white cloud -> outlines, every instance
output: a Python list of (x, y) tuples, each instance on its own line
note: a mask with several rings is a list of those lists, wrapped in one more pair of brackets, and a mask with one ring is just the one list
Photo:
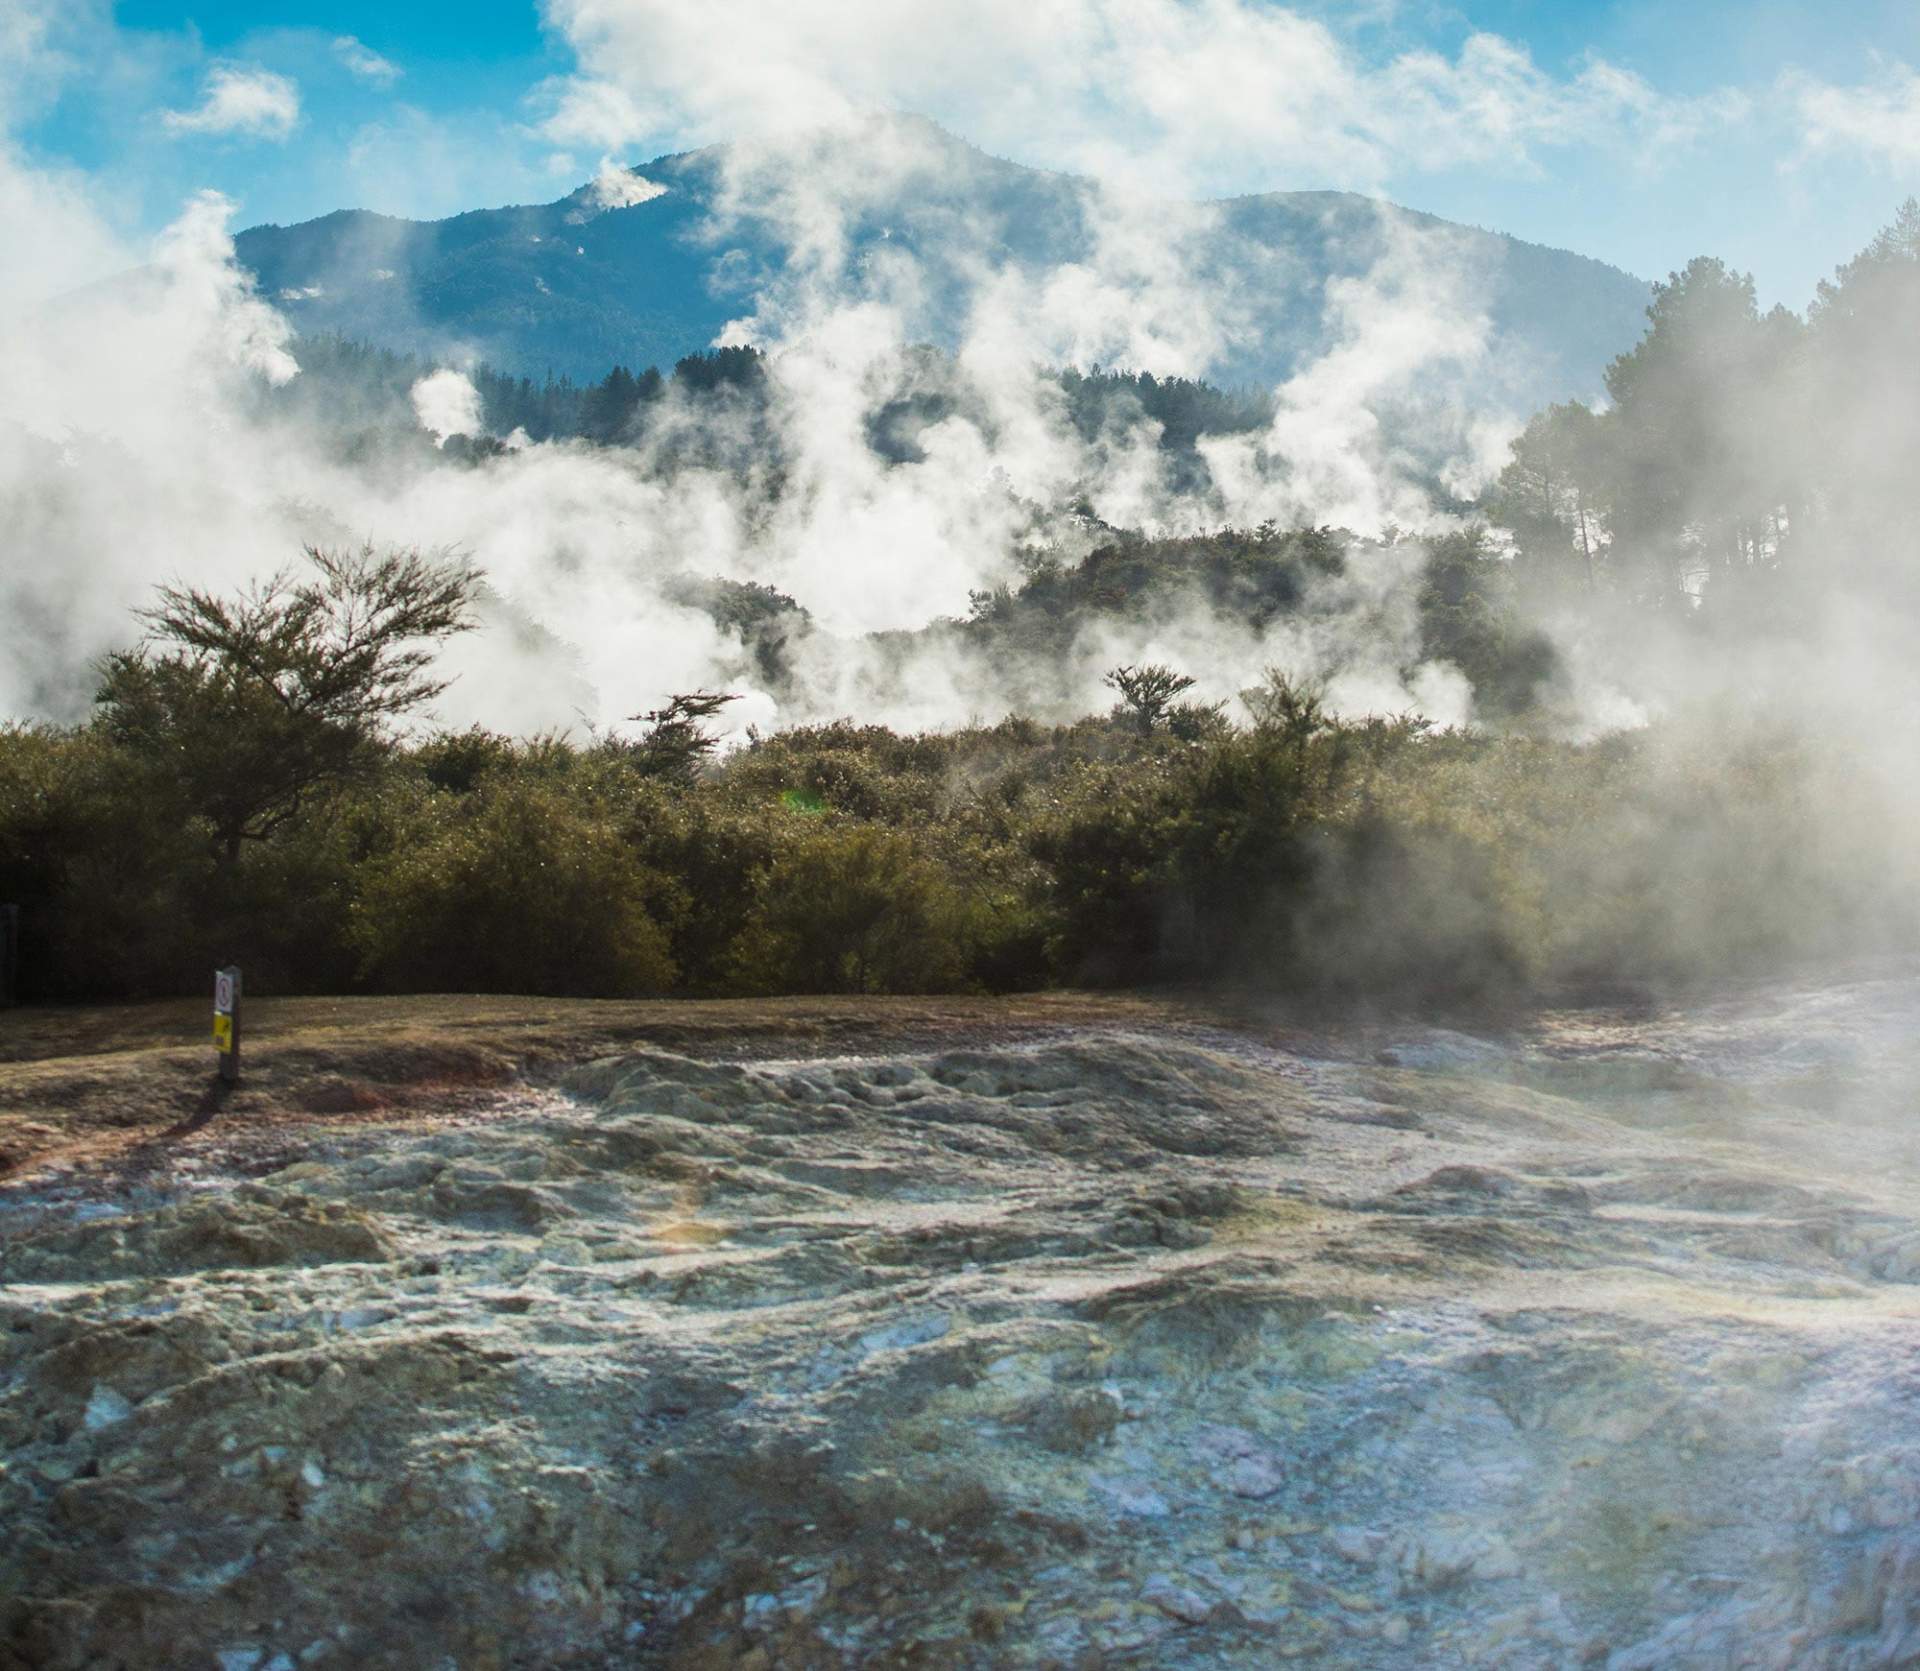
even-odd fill
[(1712, 129), (1745, 107), (1723, 96), (1675, 100), (1628, 71), (1595, 59), (1566, 77), (1541, 68), (1523, 46), (1491, 33), (1473, 34), (1453, 56), (1422, 49), (1372, 63), (1328, 25), (1299, 11), (1254, 0), (925, 0), (908, 8), (883, 0), (716, 0), (695, 10), (676, 0), (546, 0), (547, 19), (575, 47), (582, 73), (548, 87), (548, 140), (612, 148), (642, 140), (713, 140), (746, 131), (831, 124), (868, 111), (915, 110), (948, 122), (992, 151), (1101, 173), (1125, 172), (1169, 191), (1223, 178), (1271, 183), (1288, 171), (1365, 186), (1402, 172), (1476, 165), (1530, 173), (1545, 150), (1587, 144), (1636, 154)]
[(433, 113), (402, 99), (386, 104), (378, 118), (356, 128), (347, 141), (335, 185), (339, 198), (386, 214), (432, 219), (503, 201), (536, 201), (557, 195), (541, 158), (527, 153), (511, 122), (486, 109)]
[(163, 125), (172, 133), (245, 134), (278, 140), (287, 138), (299, 119), (300, 103), (297, 85), (290, 78), (254, 65), (215, 64), (208, 73), (201, 104), (191, 111), (169, 110), (162, 114)]
[(368, 47), (354, 36), (345, 35), (334, 38), (332, 49), (339, 61), (356, 77), (379, 87), (390, 87), (404, 73), (398, 65)]
[(1788, 84), (1802, 127), (1804, 151), (1814, 153), (1849, 153), (1863, 155), (1896, 170), (1920, 170), (1920, 75), (1903, 62), (1887, 63), (1876, 80), (1847, 88), (1805, 79), (1790, 80)]
[(15, 126), (44, 109), (62, 84), (75, 75), (89, 42), (112, 30), (111, 16), (103, 0), (10, 0), (0, 8), (0, 125)]

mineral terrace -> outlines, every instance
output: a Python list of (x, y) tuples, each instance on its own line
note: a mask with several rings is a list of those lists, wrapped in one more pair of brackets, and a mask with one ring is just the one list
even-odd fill
[(15, 1173), (0, 1212), (0, 1663), (10, 1671), (97, 1668), (1104, 1666), (1884, 1667), (1920, 1663), (1920, 1164), (1915, 1123), (1920, 974), (1889, 970), (1640, 1013), (1564, 1013), (1486, 1037), (1419, 1027), (1102, 1026), (881, 1056), (727, 1061), (639, 1048), (579, 1065), (466, 1121), (315, 1121), (265, 1176), (216, 1165), (88, 1191), (68, 1172)]

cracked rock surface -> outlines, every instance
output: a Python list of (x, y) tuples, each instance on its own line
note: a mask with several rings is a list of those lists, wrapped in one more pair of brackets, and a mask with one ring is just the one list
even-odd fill
[(77, 1667), (1014, 1666), (1894, 1666), (1920, 1662), (1920, 1176), (1913, 1119), (1920, 977), (1885, 972), (1847, 984), (1765, 990), (1652, 1018), (1563, 1014), (1496, 1040), (1412, 1027), (1284, 1049), (1248, 1034), (1134, 1027), (910, 1056), (726, 1063), (646, 1051), (595, 1061), (518, 1112), (454, 1128), (317, 1131), (306, 1157), (273, 1173), (84, 1204), (11, 1200), (0, 1226), (0, 1667)]

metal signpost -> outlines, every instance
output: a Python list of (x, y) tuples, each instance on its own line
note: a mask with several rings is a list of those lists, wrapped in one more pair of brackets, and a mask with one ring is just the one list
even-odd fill
[(18, 979), (20, 911), (18, 904), (0, 904), (0, 1007), (10, 1006), (17, 1001)]
[(240, 970), (236, 965), (215, 971), (213, 1037), (218, 1056), (218, 1071), (221, 1079), (229, 1084), (238, 1080), (240, 1066), (241, 1005), (242, 987)]

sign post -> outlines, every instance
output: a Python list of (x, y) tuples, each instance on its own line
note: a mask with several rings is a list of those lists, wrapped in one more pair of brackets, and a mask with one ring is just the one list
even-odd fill
[(213, 1037), (218, 1056), (218, 1070), (221, 1081), (235, 1083), (239, 1077), (240, 1063), (242, 981), (240, 969), (236, 966), (216, 970), (214, 1002)]
[(0, 1008), (9, 1007), (17, 1001), (18, 983), (20, 911), (16, 903), (0, 904)]

